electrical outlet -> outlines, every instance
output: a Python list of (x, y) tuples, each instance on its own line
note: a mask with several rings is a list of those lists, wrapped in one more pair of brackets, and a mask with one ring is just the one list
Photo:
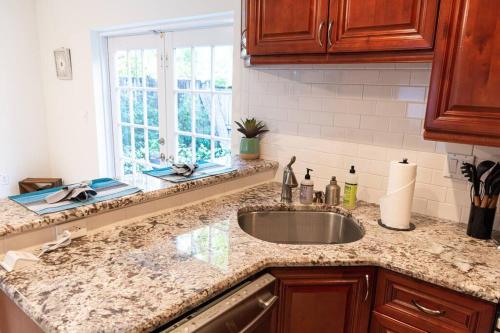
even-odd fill
[(64, 231), (68, 230), (71, 234), (71, 239), (74, 239), (82, 237), (87, 235), (87, 225), (85, 221), (73, 221), (75, 222), (71, 222), (56, 226), (56, 239), (59, 240), (62, 236), (64, 232)]
[(8, 175), (0, 175), (0, 185), (9, 185), (9, 179)]
[(448, 178), (465, 180), (465, 178), (462, 174), (461, 169), (460, 169), (463, 163), (469, 163), (474, 164), (475, 160), (475, 155), (467, 155), (448, 153), (444, 163), (443, 176)]

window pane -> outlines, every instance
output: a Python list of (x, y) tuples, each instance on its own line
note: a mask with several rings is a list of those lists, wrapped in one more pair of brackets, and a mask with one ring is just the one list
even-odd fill
[(123, 156), (127, 157), (131, 157), (131, 152), (132, 148), (131, 141), (131, 128), (128, 126), (123, 126), (121, 127), (122, 141), (122, 150)]
[(141, 90), (137, 90), (132, 92), (133, 96), (133, 105), (134, 123), (136, 124), (140, 124), (140, 125), (144, 124), (144, 117), (143, 100), (144, 92)]
[(131, 175), (133, 172), (133, 166), (131, 162), (123, 161), (123, 171), (124, 175)]
[(128, 82), (128, 72), (127, 55), (126, 51), (117, 51), (115, 57), (115, 67), (118, 86), (127, 86)]
[(177, 96), (178, 123), (178, 130), (190, 132), (192, 129), (191, 123), (192, 123), (191, 115), (192, 105), (192, 95), (187, 93), (178, 93)]
[(193, 161), (192, 157), (192, 137), (188, 136), (179, 135), (178, 138), (178, 142), (177, 153), (179, 162), (184, 163), (190, 163)]
[(215, 141), (214, 150), (214, 158), (216, 163), (218, 163), (228, 165), (230, 164), (231, 152), (231, 143), (228, 141)]
[(147, 92), (147, 110), (148, 126), (150, 126), (159, 127), (159, 123), (158, 104), (158, 93), (155, 91), (151, 91)]
[(160, 159), (160, 154), (159, 135), (159, 131), (157, 130), (148, 130), (148, 137), (149, 161), (154, 164), (160, 164), (161, 160)]
[(202, 161), (207, 161), (211, 160), (211, 143), (209, 139), (200, 138), (196, 138), (196, 160), (199, 161), (204, 160)]
[(128, 92), (128, 90), (124, 89), (120, 89), (120, 107), (121, 121), (126, 123), (130, 123), (130, 102)]
[(195, 89), (202, 90), (210, 90), (211, 68), (211, 47), (195, 47), (194, 50), (194, 63)]
[(143, 128), (135, 128), (134, 130), (135, 150), (135, 158), (138, 159), (144, 159), (145, 157), (145, 139), (144, 137), (145, 133)]
[(191, 48), (179, 48), (175, 50), (175, 56), (174, 60), (175, 64), (175, 75), (176, 85), (178, 89), (191, 89), (192, 67), (192, 57)]
[(214, 49), (214, 80), (215, 90), (220, 91), (230, 91), (232, 88), (232, 54), (233, 50), (232, 46), (215, 46)]
[(155, 87), (159, 86), (157, 81), (158, 79), (157, 62), (157, 49), (145, 49), (144, 52), (144, 71), (146, 82), (146, 87)]
[(215, 136), (227, 138), (231, 137), (231, 119), (232, 99), (232, 95), (214, 95), (214, 124)]
[(140, 50), (133, 50), (129, 51), (129, 68), (132, 84), (132, 85), (137, 87), (142, 86), (143, 86), (143, 70), (142, 55), (142, 51)]
[(147, 169), (145, 165), (141, 164), (136, 164), (136, 173), (141, 173)]
[(137, 87), (142, 87), (142, 51), (140, 50), (132, 50), (128, 52), (128, 62), (130, 74), (130, 78), (132, 82), (132, 86)]
[(195, 104), (196, 126), (196, 133), (208, 135), (212, 134), (211, 133), (211, 94), (199, 94), (195, 96)]

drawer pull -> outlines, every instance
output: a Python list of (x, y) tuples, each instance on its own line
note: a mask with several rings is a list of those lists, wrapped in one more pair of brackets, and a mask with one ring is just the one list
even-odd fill
[(322, 47), (323, 47), (322, 37), (323, 37), (322, 33), (325, 22), (323, 21), (322, 21), (319, 26), (317, 36), (318, 42), (321, 48)]
[(443, 310), (436, 310), (430, 309), (418, 303), (416, 300), (412, 299), (412, 301), (411, 301), (416, 308), (425, 313), (434, 316), (441, 316), (445, 314), (445, 311)]

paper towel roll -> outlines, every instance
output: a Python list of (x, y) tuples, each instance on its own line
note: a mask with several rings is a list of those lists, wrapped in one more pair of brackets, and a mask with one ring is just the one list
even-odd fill
[(403, 163), (395, 161), (392, 161), (390, 166), (388, 187), (387, 191), (387, 195), (381, 198), (380, 201), (381, 219), (383, 224), (389, 227), (397, 229), (409, 229), (414, 190), (416, 177), (417, 166), (413, 163)]

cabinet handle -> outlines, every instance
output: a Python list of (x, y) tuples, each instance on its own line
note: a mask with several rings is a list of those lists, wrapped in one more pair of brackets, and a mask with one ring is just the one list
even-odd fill
[(365, 296), (364, 301), (367, 301), (368, 299), (370, 286), (369, 281), (369, 275), (367, 274), (365, 275), (366, 287), (366, 292)]
[(332, 45), (331, 36), (333, 24), (333, 21), (330, 21), (328, 27), (327, 37), (328, 47), (331, 47)]
[(323, 47), (322, 37), (322, 33), (325, 22), (323, 21), (322, 21), (319, 26), (318, 30), (318, 34), (317, 37), (320, 47)]
[(427, 314), (434, 316), (441, 316), (445, 314), (445, 311), (443, 310), (436, 310), (430, 309), (418, 303), (416, 300), (412, 299), (412, 301), (411, 301), (416, 308), (421, 311)]

